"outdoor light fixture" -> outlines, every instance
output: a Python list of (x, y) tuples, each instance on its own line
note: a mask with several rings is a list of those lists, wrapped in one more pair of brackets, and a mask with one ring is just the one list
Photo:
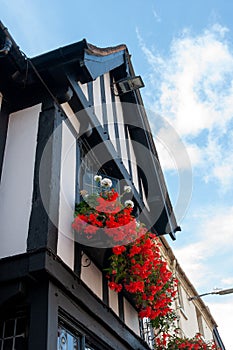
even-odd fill
[[(137, 76), (133, 77), (128, 77), (124, 79), (118, 81), (114, 83), (113, 84), (113, 90), (115, 95), (121, 95), (134, 90), (135, 90), (145, 86), (142, 80), (141, 76)], [(118, 93), (115, 93), (115, 86), (117, 87)]]
[(3, 46), (0, 50), (0, 57), (2, 57), (6, 56), (9, 52), (12, 46), (12, 44), (11, 40), (7, 37), (5, 38), (5, 42)]
[(233, 293), (233, 288), (228, 288), (230, 289), (219, 290), (206, 293), (194, 296), (188, 298), (189, 301), (197, 299), (207, 295), (222, 295), (229, 294)]

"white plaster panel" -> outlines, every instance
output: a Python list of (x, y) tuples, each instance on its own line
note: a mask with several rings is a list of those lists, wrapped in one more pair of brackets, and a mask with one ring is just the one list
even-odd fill
[(94, 107), (94, 111), (101, 125), (103, 126), (103, 112), (102, 107), (101, 92), (100, 83), (100, 79), (99, 77), (94, 81), (93, 82), (93, 91)]
[(110, 77), (109, 73), (105, 73), (107, 74), (104, 74), (104, 84), (105, 88), (106, 106), (107, 111), (108, 129), (109, 137), (115, 148), (116, 152), (117, 152), (116, 136), (115, 132), (114, 119), (113, 114), (112, 99), (110, 83)]
[(148, 211), (150, 212), (150, 208), (148, 204), (147, 199), (145, 192), (143, 181), (140, 179), (141, 189), (141, 193), (144, 204)]
[(38, 105), (16, 112), (10, 115), (5, 150), (1, 184), (0, 185), (0, 215), (1, 231), (0, 258), (25, 252), (27, 247), (27, 238), (32, 204), (33, 184), (35, 159), (37, 139), (39, 114), (41, 110), (41, 105)]
[(58, 236), (58, 240), (57, 253), (66, 264), (73, 270), (74, 264), (74, 243), (73, 234), (71, 226), (74, 217), (75, 201), (76, 162), (76, 142), (75, 138), (67, 126), (65, 122), (63, 122), (62, 127), (62, 156), (61, 169), (60, 192), (59, 213)]
[(80, 130), (80, 122), (76, 116), (68, 103), (67, 102), (62, 104), (62, 107), (68, 118), (74, 127), (77, 132), (78, 134)]
[(213, 336), (212, 331), (209, 327), (204, 318), (202, 316), (202, 322), (203, 326), (204, 334), (203, 334), (206, 341), (209, 341), (213, 339)]
[(92, 291), (94, 293), (95, 293), (101, 300), (103, 295), (102, 286), (102, 273), (96, 266), (92, 261), (86, 267), (85, 262), (90, 260), (89, 259), (85, 254), (82, 257), (82, 259), (83, 265), (81, 269), (81, 278), (83, 281)]
[(129, 302), (124, 298), (123, 297), (124, 307), (124, 312), (125, 322), (127, 326), (133, 330), (136, 334), (140, 335), (139, 323), (138, 314), (137, 312)]
[(119, 311), (118, 298), (118, 293), (114, 291), (109, 288), (109, 305), (112, 310), (118, 315), (119, 315)]
[(181, 295), (182, 293), (182, 297), (184, 308), (184, 310), (185, 314), (181, 313), (180, 314), (180, 327), (184, 333), (186, 337), (192, 337), (199, 331), (197, 318), (195, 304), (194, 306), (193, 302), (188, 301), (188, 296), (183, 288), (181, 286), (180, 291)]
[(88, 101), (89, 101), (88, 90), (87, 83), (85, 84), (81, 84), (83, 83), (78, 82), (79, 86), (81, 87), (82, 91), (84, 94), (87, 100)]
[(129, 144), (130, 160), (132, 172), (132, 177), (134, 185), (139, 193), (139, 183), (138, 178), (137, 163), (135, 154), (132, 143), (130, 136), (128, 140), (129, 142)]
[(128, 161), (129, 157), (127, 152), (126, 139), (125, 130), (123, 113), (122, 106), (118, 95), (115, 97), (115, 101), (117, 120), (118, 130), (119, 134), (120, 144), (120, 155), (122, 159), (123, 163), (125, 167), (128, 171), (129, 173), (129, 168)]

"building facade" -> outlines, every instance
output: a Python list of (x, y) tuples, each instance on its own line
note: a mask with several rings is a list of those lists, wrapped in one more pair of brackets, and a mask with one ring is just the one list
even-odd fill
[(170, 269), (179, 282), (178, 287), (178, 293), (173, 306), (176, 311), (177, 317), (176, 325), (180, 330), (179, 335), (182, 337), (192, 338), (195, 334), (199, 333), (206, 342), (214, 341), (218, 349), (225, 350), (225, 347), (218, 332), (216, 323), (209, 309), (205, 304), (202, 299), (198, 297), (198, 293), (179, 263), (165, 237), (160, 237), (162, 253), (169, 266)]
[(134, 213), (157, 235), (167, 234), (175, 240), (175, 232), (180, 229), (176, 222), (139, 90), (140, 78), (135, 76), (127, 48), (123, 45), (112, 48), (101, 49), (89, 44), (84, 40), (31, 59), (22, 53), (4, 25), (0, 22), (0, 91), (1, 95), (0, 142), (0, 210), (1, 234), (0, 257), (0, 349), (32, 349), (89, 350), (120, 349), (150, 349), (152, 335), (148, 338), (148, 330), (144, 330), (133, 301), (126, 295), (109, 290), (104, 270), (108, 263), (109, 247), (91, 247), (75, 239), (71, 226), (76, 203), (80, 202), (80, 190), (85, 189), (92, 191), (94, 187), (93, 178), (95, 174), (102, 174), (112, 179), (115, 187), (120, 193), (125, 185), (132, 187), (132, 197), (135, 203)]

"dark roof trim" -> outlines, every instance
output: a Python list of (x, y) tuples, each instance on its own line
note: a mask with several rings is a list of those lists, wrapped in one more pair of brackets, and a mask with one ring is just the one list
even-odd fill
[(125, 45), (119, 45), (115, 47), (99, 48), (93, 45), (87, 43), (87, 42), (84, 38), (82, 41), (63, 47), (41, 55), (33, 58), (31, 60), (36, 68), (40, 71), (58, 67), (71, 65), (77, 63), (82, 70), (84, 74), (80, 75), (80, 79), (81, 83), (85, 83), (94, 80), (98, 77), (116, 68), (125, 63), (125, 53), (127, 49)]
[(85, 49), (83, 62), (81, 62), (81, 65), (85, 67), (89, 74), (91, 80), (94, 80), (98, 77), (120, 66), (125, 63), (125, 54), (124, 56), (125, 51), (117, 51), (108, 55), (98, 56), (96, 56), (91, 53), (88, 52), (90, 51)]
[(213, 329), (213, 333), (215, 341), (220, 348), (222, 350), (226, 350), (226, 349), (223, 343), (217, 328), (217, 327), (216, 325)]
[(21, 70), (25, 69), (26, 65), (26, 60), (13, 38), (8, 31), (8, 30), (0, 20), (0, 33), (1, 51), (1, 55), (2, 53), (1, 59), (3, 59), (10, 57), (11, 64), (13, 64), (17, 69)]
[(84, 49), (88, 48), (87, 47), (87, 43), (85, 39), (81, 41), (65, 46), (35, 57), (31, 58), (31, 60), (38, 70), (45, 70), (50, 67), (53, 67), (71, 63), (78, 61), (83, 58), (84, 53)]
[(127, 47), (125, 44), (118, 45), (113, 47), (101, 48), (100, 48), (89, 43), (87, 43), (87, 51), (91, 54), (97, 56), (105, 56), (122, 51), (124, 51), (124, 50), (128, 52)]

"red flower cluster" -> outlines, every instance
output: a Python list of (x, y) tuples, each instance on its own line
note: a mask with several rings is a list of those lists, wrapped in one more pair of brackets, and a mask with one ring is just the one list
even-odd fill
[(156, 343), (156, 349), (159, 350), (163, 350), (168, 349), (173, 350), (177, 350), (181, 349), (186, 350), (212, 350), (217, 349), (216, 345), (211, 341), (211, 342), (206, 343), (202, 338), (201, 334), (197, 333), (194, 338), (181, 338), (176, 335), (171, 336), (171, 335), (164, 333), (161, 336), (155, 339)]
[[(172, 335), (168, 333), (169, 328), (175, 317), (171, 305), (177, 292), (177, 281), (169, 270), (166, 263), (161, 256), (159, 239), (147, 231), (142, 224), (138, 225), (132, 214), (132, 208), (129, 206), (124, 207), (121, 203), (118, 193), (113, 189), (104, 189), (98, 194), (88, 195), (82, 191), (85, 196), (85, 200), (78, 204), (76, 208), (75, 217), (72, 226), (77, 233), (90, 239), (103, 236), (109, 240), (113, 246), (112, 251), (113, 253), (110, 258), (110, 265), (106, 272), (109, 279), (109, 288), (117, 292), (125, 291), (132, 294), (139, 312), (139, 318), (149, 318), (151, 323), (152, 327), (159, 330), (155, 340), (155, 348), (158, 350), (177, 350), (181, 349), (190, 350), (212, 350), (217, 348), (213, 343), (206, 344), (199, 333), (192, 339), (178, 337), (174, 331)], [(129, 193), (127, 185), (125, 193)]]
[(109, 287), (115, 291), (123, 289), (134, 295), (136, 304), (139, 310), (139, 318), (148, 317), (151, 319), (164, 316), (171, 311), (171, 304), (176, 292), (176, 280), (172, 277), (172, 273), (168, 270), (167, 265), (161, 258), (158, 239), (148, 232), (126, 247), (117, 247), (113, 248), (113, 254), (111, 257), (111, 263), (107, 273), (111, 276), (111, 282), (109, 282)]
[(89, 239), (101, 237), (101, 240), (107, 239), (110, 245), (125, 244), (132, 241), (144, 233), (142, 228), (138, 229), (136, 219), (132, 216), (132, 207), (124, 207), (120, 202), (118, 193), (113, 189), (100, 192), (99, 194), (87, 195), (83, 201), (76, 206), (75, 217), (71, 227), (82, 236), (84, 236)]

